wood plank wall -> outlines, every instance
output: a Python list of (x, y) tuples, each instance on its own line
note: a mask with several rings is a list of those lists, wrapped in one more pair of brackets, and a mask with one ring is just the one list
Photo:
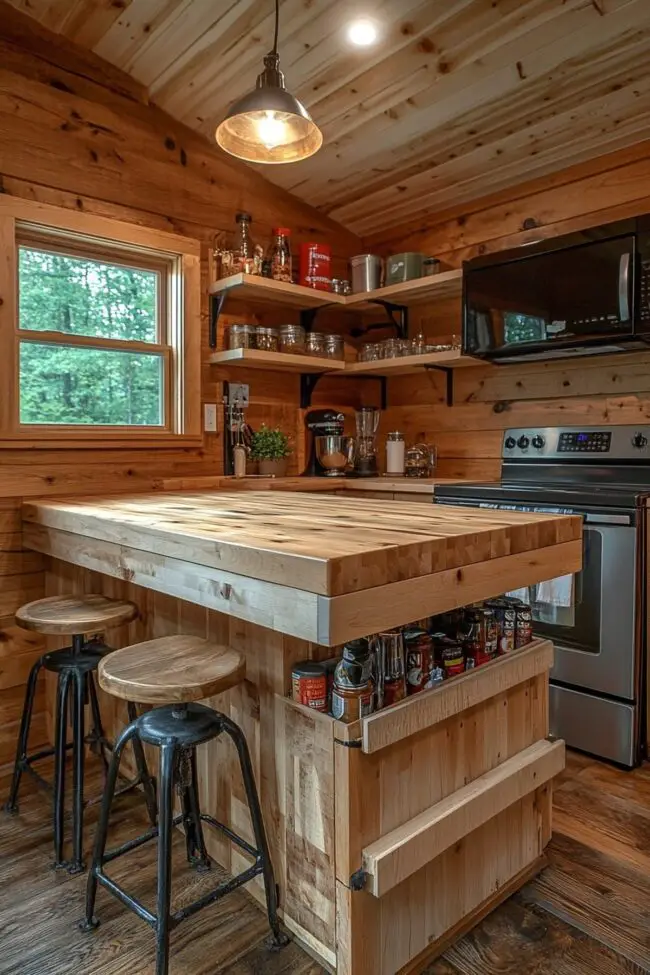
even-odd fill
[[(446, 407), (444, 377), (435, 373), (389, 381), (389, 407), (381, 429), (403, 429), (409, 439), (433, 441), (439, 447), (439, 475), (492, 479), (499, 478), (502, 430), (514, 426), (574, 424), (629, 424), (650, 422), (650, 352), (579, 360), (569, 364), (550, 363), (464, 369), (455, 372), (454, 406)], [(384, 254), (418, 249), (439, 257), (449, 266), (458, 267), (468, 258), (579, 229), (650, 212), (650, 141), (624, 150), (476, 202), (464, 208), (437, 214), (423, 214), (417, 221), (366, 241), (368, 248)], [(419, 308), (411, 317), (411, 331), (443, 336), (460, 332), (460, 301)]]
[[(296, 198), (266, 182), (258, 172), (232, 161), (198, 135), (151, 106), (141, 85), (89, 52), (77, 48), (0, 1), (0, 192), (198, 238), (203, 244), (203, 370), (200, 378), (203, 402), (221, 402), (224, 373), (208, 365), (208, 259), (214, 234), (234, 226), (235, 211), (245, 208), (252, 213), (257, 239), (266, 241), (276, 223), (293, 227), (295, 242), (310, 239), (329, 241), (340, 274), (349, 255), (359, 249), (358, 239)], [(11, 760), (18, 729), (25, 676), (36, 654), (42, 651), (42, 641), (15, 628), (12, 614), (20, 604), (43, 595), (44, 575), (39, 557), (22, 551), (19, 510), (22, 497), (156, 488), (164, 477), (222, 473), (222, 434), (209, 434), (198, 449), (103, 450), (101, 444), (72, 450), (0, 448), (0, 778)], [(294, 437), (297, 445), (294, 468), (304, 459), (297, 377), (257, 372), (245, 374), (236, 371), (229, 378), (251, 384), (251, 423), (278, 424)], [(323, 385), (320, 402), (354, 402), (352, 385)], [(45, 731), (42, 707), (38, 707), (34, 743), (39, 745)], [(240, 320), (249, 310), (235, 307), (227, 320)]]

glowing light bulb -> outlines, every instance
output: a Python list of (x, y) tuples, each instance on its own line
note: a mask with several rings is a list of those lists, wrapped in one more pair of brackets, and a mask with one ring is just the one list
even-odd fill
[(349, 41), (357, 46), (364, 47), (369, 46), (376, 42), (378, 35), (377, 27), (371, 20), (365, 19), (360, 19), (350, 24), (347, 32)]
[(287, 139), (287, 123), (282, 119), (277, 117), (274, 111), (266, 111), (264, 117), (257, 121), (257, 131), (260, 139), (266, 148), (270, 150), (286, 143)]

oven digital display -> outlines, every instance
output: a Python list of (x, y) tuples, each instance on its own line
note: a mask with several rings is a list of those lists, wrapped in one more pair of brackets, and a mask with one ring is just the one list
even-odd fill
[(611, 432), (598, 432), (590, 431), (588, 432), (563, 432), (560, 436), (558, 446), (558, 452), (565, 452), (569, 453), (582, 452), (605, 452), (609, 451), (611, 444)]

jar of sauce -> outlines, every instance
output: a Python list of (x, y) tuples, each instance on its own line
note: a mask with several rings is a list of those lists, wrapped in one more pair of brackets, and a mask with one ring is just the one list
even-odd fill
[(372, 656), (368, 639), (362, 638), (348, 642), (343, 648), (343, 656), (335, 669), (332, 693), (332, 714), (334, 718), (346, 723), (351, 723), (371, 713), (373, 708), (374, 685), (372, 679)]

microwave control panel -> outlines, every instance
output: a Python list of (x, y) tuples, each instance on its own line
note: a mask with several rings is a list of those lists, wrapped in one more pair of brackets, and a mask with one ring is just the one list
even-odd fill
[(644, 254), (641, 264), (641, 270), (639, 292), (639, 319), (643, 322), (650, 323), (650, 256)]

